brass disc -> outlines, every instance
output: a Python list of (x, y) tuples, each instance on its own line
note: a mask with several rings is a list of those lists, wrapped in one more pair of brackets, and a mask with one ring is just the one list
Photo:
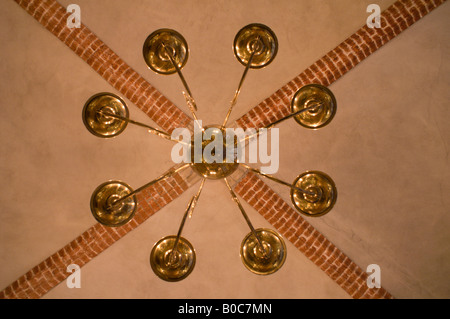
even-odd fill
[(84, 106), (82, 115), (84, 124), (89, 131), (96, 136), (104, 138), (110, 138), (118, 135), (126, 129), (127, 122), (119, 119), (106, 116), (100, 112), (103, 111), (128, 118), (129, 114), (126, 104), (121, 98), (114, 94), (110, 93), (98, 93), (89, 99)]
[(182, 35), (176, 31), (169, 29), (159, 29), (150, 34), (145, 41), (143, 47), (143, 53), (144, 59), (149, 68), (160, 74), (172, 74), (176, 72), (176, 68), (172, 63), (170, 58), (164, 46), (169, 50), (177, 66), (181, 69), (186, 63), (188, 59), (188, 46), (186, 41)]
[[(237, 160), (237, 154), (236, 150), (237, 144), (237, 140), (235, 139), (232, 146), (226, 139), (226, 130), (217, 125), (204, 126), (204, 131), (193, 137), (191, 148), (191, 166), (194, 171), (203, 177), (210, 179), (221, 179), (227, 177), (237, 170), (239, 164)], [(219, 138), (222, 136), (222, 149), (217, 149), (210, 144), (214, 141), (216, 137)], [(227, 150), (232, 153), (232, 161), (227, 160)], [(196, 141), (201, 144), (201, 148), (195, 145)], [(221, 157), (216, 161), (213, 156)], [(208, 151), (209, 147), (213, 148), (211, 152)], [(206, 148), (208, 152), (204, 152)], [(221, 152), (220, 155), (216, 152)], [(210, 158), (209, 154), (213, 155)], [(196, 159), (196, 154), (198, 155)]]
[(132, 189), (125, 183), (118, 181), (109, 181), (98, 186), (92, 195), (90, 205), (92, 214), (98, 222), (106, 226), (122, 226), (133, 218), (137, 205), (136, 199), (134, 195), (114, 205), (114, 202), (132, 192)]
[(175, 243), (176, 236), (167, 236), (158, 241), (153, 248), (150, 255), (150, 265), (155, 274), (163, 280), (172, 282), (179, 281), (186, 278), (191, 273), (194, 268), (196, 260), (196, 256), (195, 251), (191, 243), (183, 237), (180, 236), (176, 251), (172, 251)]
[(255, 230), (263, 245), (266, 253), (264, 254), (260, 247), (259, 242), (251, 231), (242, 241), (240, 255), (245, 267), (255, 274), (264, 275), (272, 274), (281, 268), (285, 261), (287, 252), (284, 241), (279, 234), (272, 230), (260, 228)]
[(317, 105), (317, 107), (301, 113), (293, 118), (301, 125), (307, 128), (314, 129), (320, 128), (330, 123), (336, 112), (337, 105), (336, 100), (332, 92), (324, 86), (317, 84), (309, 84), (299, 89), (294, 96), (291, 103), (291, 112), (294, 113), (306, 108), (308, 108)]
[(290, 194), (292, 203), (299, 212), (308, 216), (316, 217), (321, 216), (329, 212), (333, 207), (337, 198), (337, 190), (335, 184), (331, 178), (323, 172), (315, 171), (308, 171), (298, 176), (293, 183), (293, 186), (300, 188), (304, 190), (313, 192), (317, 194), (316, 196), (303, 193), (292, 188)]
[(239, 31), (235, 37), (233, 45), (234, 53), (239, 62), (246, 67), (254, 50), (255, 52), (250, 68), (261, 68), (272, 62), (276, 55), (278, 50), (278, 41), (274, 32), (265, 25), (254, 23), (246, 26)]

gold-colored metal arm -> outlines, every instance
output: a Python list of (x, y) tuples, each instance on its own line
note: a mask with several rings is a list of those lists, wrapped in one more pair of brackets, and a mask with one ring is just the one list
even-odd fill
[(119, 119), (128, 123), (143, 127), (149, 130), (148, 131), (148, 132), (156, 135), (165, 139), (175, 142), (188, 146), (190, 146), (190, 144), (176, 139), (172, 139), (171, 135), (168, 133), (161, 130), (155, 128), (146, 124), (135, 121), (119, 115), (108, 112), (99, 109), (98, 113), (100, 113), (105, 116), (114, 118)]
[(318, 103), (306, 108), (305, 108), (293, 113), (286, 116), (267, 125), (263, 128), (270, 128), (286, 120), (296, 116), (306, 111), (308, 111), (314, 109), (320, 109), (323, 105), (322, 103)]
[(244, 71), (239, 83), (239, 84), (234, 96), (229, 109), (222, 125), (222, 127), (225, 127), (226, 125), (233, 108), (235, 105), (237, 101), (238, 96), (241, 90), (241, 88), (243, 84), (249, 69), (250, 69), (251, 64), (257, 50), (253, 50)]
[(176, 252), (177, 250), (177, 246), (180, 239), (183, 228), (188, 215), (190, 219), (199, 198), (205, 182), (205, 178), (203, 178), (198, 191), (191, 199), (185, 212), (177, 234), (172, 251), (172, 253)]
[(199, 121), (196, 115), (195, 110), (196, 109), (195, 102), (191, 96), (185, 92), (184, 91), (182, 92), (185, 98), (187, 104), (192, 116), (193, 116), (194, 121), (203, 132), (203, 127), (201, 126)]
[(261, 251), (264, 255), (267, 255), (267, 252), (262, 242), (260, 237), (253, 226), (249, 218), (239, 200), (237, 196), (231, 187), (229, 183), (225, 177), (224, 180), (229, 190), (232, 197), (233, 201), (235, 201), (239, 208), (251, 231), (256, 239), (257, 239), (259, 247)]
[(109, 209), (113, 208), (128, 198), (150, 186), (173, 175), (174, 174), (184, 169), (189, 166), (190, 166), (190, 162), (177, 168), (174, 168), (170, 170), (164, 174), (160, 176), (146, 184), (142, 186), (122, 197), (114, 201), (108, 208)]
[(239, 141), (239, 143), (243, 142), (247, 142), (249, 139), (259, 135), (262, 131), (260, 130), (265, 129), (270, 129), (274, 126), (282, 122), (298, 115), (306, 111), (312, 110), (313, 109), (322, 107), (322, 104), (315, 104), (307, 108), (303, 109), (302, 109), (294, 113), (292, 113), (267, 125), (262, 128), (255, 131), (255, 133), (246, 136), (243, 140)]
[(320, 197), (321, 194), (320, 194), (302, 189), (295, 186), (270, 175), (264, 173), (257, 169), (251, 167), (243, 163), (240, 163), (242, 166), (264, 177), (283, 185), (287, 186), (304, 194), (306, 194), (312, 196), (316, 196)]
[(170, 140), (172, 140), (171, 136), (171, 135), (166, 132), (160, 130), (146, 124), (135, 121), (123, 116), (118, 115), (113, 113), (102, 110), (98, 110), (97, 112), (105, 116), (114, 118), (119, 119), (128, 123), (129, 123), (146, 128), (147, 128), (149, 132), (163, 138)]
[[(180, 68), (175, 61), (172, 53), (166, 45), (165, 45), (163, 41), (161, 44), (163, 47), (172, 64), (175, 68), (177, 73), (181, 79), (182, 83), (186, 90), (190, 100), (193, 108), (196, 112), (197, 108), (195, 101), (187, 83), (182, 73)], [(192, 109), (192, 113), (194, 113)], [(185, 94), (184, 91), (183, 94)]]

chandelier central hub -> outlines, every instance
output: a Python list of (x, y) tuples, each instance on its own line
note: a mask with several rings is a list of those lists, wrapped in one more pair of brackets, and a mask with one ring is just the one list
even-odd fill
[(205, 127), (194, 135), (190, 146), (191, 164), (193, 170), (200, 175), (206, 178), (215, 180), (224, 178), (235, 172), (239, 165), (237, 156), (238, 152), (238, 143), (235, 135), (231, 138), (227, 136), (225, 128), (218, 125), (211, 125)]

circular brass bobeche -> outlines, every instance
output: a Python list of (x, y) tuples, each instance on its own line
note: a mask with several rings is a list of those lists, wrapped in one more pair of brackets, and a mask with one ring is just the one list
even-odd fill
[(268, 27), (262, 24), (253, 23), (242, 28), (235, 37), (233, 44), (234, 53), (239, 62), (246, 67), (254, 50), (255, 53), (251, 63), (250, 68), (261, 68), (272, 62), (276, 55), (278, 50), (278, 41), (274, 32)]
[(111, 93), (98, 93), (93, 96), (85, 103), (82, 114), (83, 121), (86, 127), (94, 136), (105, 138), (110, 138), (118, 135), (124, 131), (127, 125), (126, 121), (101, 114), (101, 111), (103, 111), (128, 118), (129, 114), (126, 104), (119, 96)]
[(316, 196), (303, 193), (291, 187), (291, 200), (295, 208), (301, 213), (308, 216), (315, 217), (321, 216), (329, 212), (333, 207), (337, 198), (337, 191), (334, 181), (326, 174), (319, 171), (307, 171), (296, 178), (293, 183), (293, 186), (316, 193)]
[(143, 47), (143, 53), (144, 59), (149, 68), (158, 73), (167, 75), (175, 73), (176, 69), (171, 60), (164, 46), (168, 49), (171, 54), (176, 65), (181, 69), (186, 63), (189, 55), (187, 42), (181, 34), (174, 30), (168, 29), (159, 29), (150, 34), (145, 41)]
[(133, 218), (137, 205), (136, 198), (134, 195), (114, 205), (114, 202), (127, 195), (132, 192), (131, 187), (120, 181), (109, 181), (102, 184), (96, 188), (91, 197), (90, 205), (92, 214), (98, 222), (106, 226), (122, 226)]
[(174, 246), (177, 236), (167, 236), (157, 242), (152, 249), (150, 256), (150, 265), (155, 274), (160, 278), (166, 281), (173, 282), (183, 280), (191, 273), (194, 268), (196, 260), (196, 256), (195, 251), (191, 243), (183, 237), (180, 237), (177, 246), (176, 251), (173, 251)]
[(327, 87), (317, 84), (309, 84), (299, 89), (294, 96), (291, 103), (291, 112), (294, 113), (306, 108), (308, 108), (317, 105), (317, 107), (301, 113), (293, 118), (301, 125), (307, 128), (314, 129), (320, 128), (330, 123), (335, 115), (337, 106), (336, 100), (334, 95)]
[(274, 273), (282, 267), (286, 258), (286, 246), (281, 236), (274, 231), (269, 229), (260, 228), (255, 230), (264, 247), (265, 253), (260, 249), (259, 242), (251, 231), (242, 241), (240, 254), (242, 261), (247, 269), (256, 274), (261, 275), (266, 275)]
[[(201, 176), (206, 178), (215, 180), (224, 178), (236, 171), (239, 166), (236, 149), (238, 144), (236, 138), (233, 143), (233, 161), (228, 163), (226, 158), (228, 141), (226, 139), (226, 130), (218, 125), (210, 125), (204, 127), (204, 131), (201, 132), (202, 136), (194, 136), (191, 145), (191, 166), (193, 170)], [(223, 148), (220, 161), (213, 161), (213, 158), (209, 159), (205, 156), (205, 148), (207, 149), (207, 153), (215, 154), (216, 148), (213, 149), (213, 152), (208, 152), (208, 145), (214, 140), (216, 136), (220, 138), (221, 135), (223, 139)], [(200, 147), (196, 148), (195, 143), (196, 140), (201, 141), (201, 151)], [(199, 162), (195, 157), (196, 153), (201, 160)], [(214, 145), (210, 145), (211, 148)]]

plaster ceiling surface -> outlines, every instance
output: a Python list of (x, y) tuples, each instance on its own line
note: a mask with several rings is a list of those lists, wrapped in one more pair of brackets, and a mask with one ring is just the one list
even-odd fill
[[(323, 217), (306, 219), (363, 269), (372, 263), (381, 266), (381, 285), (397, 298), (450, 298), (450, 216), (449, 124), (450, 44), (448, 40), (450, 4), (444, 3), (372, 55), (330, 87), (337, 99), (337, 113), (330, 125), (318, 130), (307, 130), (292, 120), (279, 124), (279, 169), (275, 176), (289, 182), (305, 170), (320, 170), (331, 176), (337, 185), (338, 199), (332, 211)], [(121, 95), (74, 53), (12, 1), (3, 1), (0, 16), (1, 60), (0, 175), (2, 181), (0, 195), (0, 286), (4, 287), (95, 224), (89, 205), (91, 194), (98, 185), (110, 179), (122, 180), (137, 189), (173, 166), (170, 154), (173, 144), (148, 133), (145, 129), (131, 125), (120, 135), (112, 139), (100, 139), (89, 133), (82, 122), (81, 111), (88, 98), (101, 91)], [(233, 55), (232, 45), (235, 34), (245, 25), (256, 22), (269, 26), (278, 37), (279, 49), (275, 60), (265, 68), (249, 71), (230, 122), (238, 118), (293, 78), (365, 24), (369, 14), (365, 9), (374, 0), (236, 1), (162, 1), (76, 0), (81, 9), (81, 21), (135, 70), (180, 108), (188, 113), (179, 77), (158, 75), (147, 68), (142, 56), (143, 42), (150, 33), (159, 28), (174, 28), (187, 39), (190, 55), (183, 72), (198, 105), (198, 117), (206, 124), (217, 124), (223, 121), (244, 68)], [(81, 288), (69, 289), (63, 281), (43, 298), (350, 298), (345, 291), (287, 241), (287, 263), (277, 272), (268, 276), (257, 276), (244, 268), (239, 255), (240, 244), (249, 229), (223, 182), (207, 180), (194, 214), (184, 228), (183, 235), (193, 244), (197, 254), (196, 268), (188, 278), (175, 284), (162, 281), (150, 270), (149, 255), (154, 243), (164, 236), (175, 234), (190, 198), (198, 188), (194, 186), (83, 267), (81, 271)], [(244, 201), (244, 206), (254, 226), (274, 228)], [(153, 125), (152, 121), (127, 99), (131, 119)], [(267, 181), (289, 203), (289, 188)], [(383, 10), (395, 1), (376, 0)], [(60, 0), (64, 7), (76, 1)]]

